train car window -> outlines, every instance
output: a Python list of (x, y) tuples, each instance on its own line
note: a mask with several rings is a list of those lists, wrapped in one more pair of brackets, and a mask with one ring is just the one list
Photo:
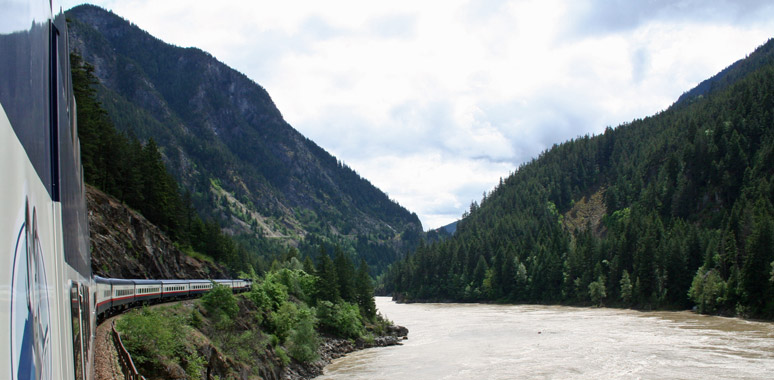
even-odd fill
[(84, 361), (88, 360), (91, 347), (90, 345), (91, 341), (91, 322), (90, 317), (91, 313), (89, 299), (88, 295), (90, 290), (88, 286), (82, 285), (79, 286), (80, 316), (83, 337), (82, 341)]
[(51, 33), (50, 38), (50, 68), (50, 100), (50, 129), (51, 143), (50, 147), (51, 151), (51, 197), (54, 202), (60, 202), (59, 152), (59, 97), (60, 79), (59, 44), (60, 34), (55, 25), (51, 21), (50, 26)]
[(76, 380), (84, 380), (84, 370), (82, 338), (81, 328), (82, 330), (80, 314), (81, 316), (78, 283), (72, 283), (70, 290), (71, 316), (72, 323), (74, 374)]

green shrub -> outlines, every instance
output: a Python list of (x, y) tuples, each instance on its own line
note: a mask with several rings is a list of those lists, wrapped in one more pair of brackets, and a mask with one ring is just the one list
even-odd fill
[(196, 353), (191, 353), (186, 356), (186, 363), (185, 370), (187, 379), (201, 379), (202, 375), (206, 368), (207, 361), (204, 357), (199, 355)]
[(699, 313), (711, 313), (716, 311), (718, 306), (724, 302), (723, 296), (725, 292), (726, 284), (719, 275), (716, 270), (712, 269), (707, 270), (705, 267), (700, 267), (693, 280), (689, 292), (689, 296), (697, 305)]
[(366, 323), (368, 330), (372, 332), (375, 336), (387, 335), (388, 327), (395, 324), (387, 318), (382, 315), (381, 313), (377, 312), (376, 315), (371, 322)]
[(170, 313), (162, 314), (157, 310), (144, 307), (139, 310), (134, 310), (125, 314), (117, 321), (116, 328), (121, 334), (122, 340), (125, 346), (131, 353), (134, 361), (139, 365), (147, 365), (156, 366), (161, 365), (164, 360), (169, 360), (181, 353), (184, 345), (182, 340), (185, 335), (183, 332), (186, 327), (182, 318)]
[(293, 302), (287, 302), (280, 307), (278, 311), (273, 312), (269, 315), (270, 329), (279, 339), (282, 344), (287, 338), (289, 333), (296, 324), (298, 316), (298, 308)]
[(287, 345), (290, 356), (301, 362), (311, 362), (318, 359), (317, 350), (319, 346), (319, 338), (314, 327), (316, 321), (314, 316), (309, 309), (302, 309), (298, 315), (298, 321), (290, 334)]
[(605, 285), (605, 280), (604, 276), (600, 275), (597, 281), (591, 282), (588, 286), (588, 294), (590, 298), (595, 305), (601, 305), (603, 299), (607, 297)]
[(280, 306), (287, 302), (288, 296), (287, 287), (284, 285), (274, 280), (273, 276), (267, 275), (267, 278), (259, 284), (254, 284), (249, 296), (260, 309), (267, 310), (278, 310)]
[(307, 303), (310, 303), (315, 290), (315, 276), (306, 273), (305, 271), (298, 269), (293, 270), (286, 268), (267, 274), (265, 281), (276, 282), (285, 286), (287, 293)]
[(203, 324), (203, 318), (201, 314), (197, 309), (193, 309), (190, 314), (188, 321), (188, 324), (193, 327), (197, 329), (201, 328)]
[(276, 354), (284, 366), (285, 366), (290, 363), (290, 359), (286, 352), (282, 347), (278, 346), (275, 349)]
[(213, 288), (201, 298), (201, 303), (207, 311), (209, 313), (217, 316), (221, 314), (233, 318), (238, 314), (239, 308), (237, 301), (230, 287), (219, 284), (214, 284)]
[(329, 301), (319, 301), (317, 309), (317, 315), (319, 326), (325, 330), (343, 337), (350, 338), (357, 338), (364, 334), (364, 330), (358, 307), (347, 302), (333, 303)]

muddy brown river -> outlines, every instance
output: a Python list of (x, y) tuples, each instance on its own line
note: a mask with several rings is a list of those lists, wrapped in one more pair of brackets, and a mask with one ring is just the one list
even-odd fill
[(641, 379), (774, 379), (774, 324), (730, 318), (702, 316), (689, 312), (651, 312), (598, 308), (578, 308), (558, 306), (455, 304), (397, 304), (385, 297), (376, 297), (380, 312), (396, 323), (410, 328), (409, 339), (401, 346), (370, 349), (353, 353), (330, 364), (319, 379)]

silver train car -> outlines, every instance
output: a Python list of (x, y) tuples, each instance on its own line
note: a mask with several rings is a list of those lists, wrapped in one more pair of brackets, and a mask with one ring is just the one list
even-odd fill
[(4, 183), (0, 187), (0, 242), (4, 247), (0, 252), (0, 346), (0, 379), (91, 379), (93, 359), (92, 345), (95, 322), (92, 273), (90, 265), (88, 231), (76, 121), (76, 107), (72, 91), (65, 15), (58, 1), (40, 0), (11, 0), (0, 2), (0, 155), (0, 177)]
[(133, 307), (174, 301), (199, 297), (212, 289), (216, 283), (230, 288), (235, 294), (251, 290), (252, 286), (252, 280), (246, 279), (233, 279), (206, 280), (200, 279), (184, 280), (176, 279), (164, 280), (103, 278), (95, 275), (96, 291), (96, 317), (99, 322), (109, 317), (123, 312)]
[[(58, 0), (8, 0), (0, 2), (0, 156), (0, 177), (4, 183), (0, 187), (0, 348), (0, 379), (25, 380), (90, 380), (94, 378), (93, 344), (97, 318), (115, 314), (134, 306), (201, 295), (212, 288), (213, 281), (205, 280), (140, 280), (108, 279), (92, 276), (89, 248), (89, 238), (76, 118), (76, 106), (72, 89), (65, 15)], [(249, 280), (214, 280), (238, 291), (249, 290)]]

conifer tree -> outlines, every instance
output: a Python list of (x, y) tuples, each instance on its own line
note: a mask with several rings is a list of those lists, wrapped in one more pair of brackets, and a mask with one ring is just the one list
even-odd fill
[(365, 260), (362, 258), (357, 272), (355, 284), (356, 303), (360, 309), (360, 312), (363, 317), (368, 320), (372, 320), (376, 314), (376, 308), (373, 296), (374, 291), (371, 278), (369, 274), (368, 266)]
[(355, 302), (355, 288), (354, 280), (355, 271), (351, 261), (338, 244), (334, 249), (335, 253), (334, 262), (338, 284), (338, 288), (339, 294), (344, 301), (349, 302)]
[(321, 253), (318, 264), (316, 268), (316, 274), (318, 278), (315, 285), (316, 301), (329, 301), (336, 304), (340, 299), (340, 295), (338, 289), (338, 281), (335, 267), (333, 262), (327, 254), (324, 249), (321, 249)]

